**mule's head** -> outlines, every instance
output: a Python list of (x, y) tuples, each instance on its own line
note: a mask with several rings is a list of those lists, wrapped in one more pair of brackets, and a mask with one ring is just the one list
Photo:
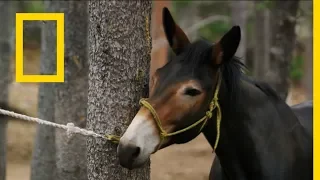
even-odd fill
[[(163, 26), (169, 44), (175, 55), (167, 64), (157, 70), (152, 76), (149, 97), (147, 101), (153, 108), (158, 116), (163, 130), (168, 133), (174, 132), (187, 127), (204, 117), (214, 93), (218, 81), (219, 69), (220, 65), (232, 58), (236, 51), (240, 41), (240, 29), (237, 25), (224, 35), (220, 41), (214, 44), (202, 40), (191, 43), (181, 28), (176, 24), (167, 8), (163, 8)], [(183, 133), (161, 139), (160, 130), (152, 113), (144, 106), (142, 106), (121, 138), (117, 151), (121, 166), (131, 169), (136, 168), (141, 166), (149, 159), (150, 155), (160, 149), (176, 143), (184, 143), (189, 141), (199, 135), (202, 123)]]

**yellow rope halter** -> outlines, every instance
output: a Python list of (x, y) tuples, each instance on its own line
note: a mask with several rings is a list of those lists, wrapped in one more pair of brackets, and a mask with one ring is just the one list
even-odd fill
[(195, 127), (199, 124), (203, 122), (202, 127), (201, 125), (200, 132), (201, 132), (207, 122), (212, 116), (213, 111), (216, 107), (217, 109), (217, 134), (215, 143), (214, 147), (214, 151), (216, 149), (219, 141), (220, 135), (220, 125), (222, 116), (221, 115), (221, 110), (220, 106), (218, 102), (218, 95), (220, 87), (221, 82), (221, 78), (220, 77), (212, 100), (210, 103), (209, 108), (204, 117), (201, 118), (201, 119), (189, 126), (180, 130), (171, 133), (167, 133), (163, 128), (159, 117), (157, 113), (153, 107), (147, 100), (146, 98), (142, 98), (139, 102), (141, 106), (142, 105), (148, 109), (152, 115), (157, 124), (158, 127), (160, 131), (160, 135), (161, 141), (158, 147), (161, 145), (163, 140), (167, 137), (176, 135), (182, 133), (191, 129)]

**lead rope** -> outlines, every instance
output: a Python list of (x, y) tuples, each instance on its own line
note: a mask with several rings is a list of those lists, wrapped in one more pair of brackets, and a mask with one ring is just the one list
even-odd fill
[(215, 107), (217, 108), (217, 120), (216, 118), (217, 123), (216, 127), (217, 132), (214, 148), (213, 150), (215, 151), (218, 145), (218, 144), (220, 137), (220, 129), (222, 117), (221, 112), (221, 108), (219, 103), (218, 102), (218, 94), (220, 89), (221, 83), (221, 77), (219, 77), (219, 79), (216, 89), (214, 96)]

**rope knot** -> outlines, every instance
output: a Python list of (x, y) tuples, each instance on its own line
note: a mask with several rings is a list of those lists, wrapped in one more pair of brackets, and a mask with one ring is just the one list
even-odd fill
[(144, 102), (148, 99), (146, 98), (141, 98), (139, 101), (139, 105), (143, 105), (143, 101)]
[(213, 118), (212, 117), (212, 112), (211, 111), (207, 111), (206, 113), (206, 117), (209, 119)]
[(213, 110), (215, 105), (215, 101), (211, 101), (209, 107), (210, 111), (212, 111)]
[(118, 143), (120, 140), (120, 136), (112, 135), (105, 135), (105, 138), (110, 141), (114, 143)]
[(67, 137), (70, 138), (72, 137), (76, 130), (75, 129), (75, 125), (72, 123), (67, 123), (67, 130), (66, 134), (67, 132)]
[(162, 132), (161, 131), (160, 136), (164, 138), (167, 137), (168, 134), (166, 132)]

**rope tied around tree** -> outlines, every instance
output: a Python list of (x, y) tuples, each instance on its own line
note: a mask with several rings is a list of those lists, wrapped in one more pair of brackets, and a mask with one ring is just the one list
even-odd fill
[(105, 139), (114, 143), (118, 143), (120, 138), (119, 136), (111, 135), (102, 135), (90, 130), (87, 130), (76, 126), (72, 123), (68, 123), (65, 125), (60, 124), (41, 119), (13, 112), (14, 111), (3, 110), (5, 109), (0, 108), (0, 114), (1, 114), (15, 118), (24, 120), (37, 123), (41, 125), (45, 125), (64, 130), (68, 133), (67, 134), (68, 138), (70, 138), (74, 135), (72, 134), (80, 134), (86, 136), (90, 136), (92, 137)]

